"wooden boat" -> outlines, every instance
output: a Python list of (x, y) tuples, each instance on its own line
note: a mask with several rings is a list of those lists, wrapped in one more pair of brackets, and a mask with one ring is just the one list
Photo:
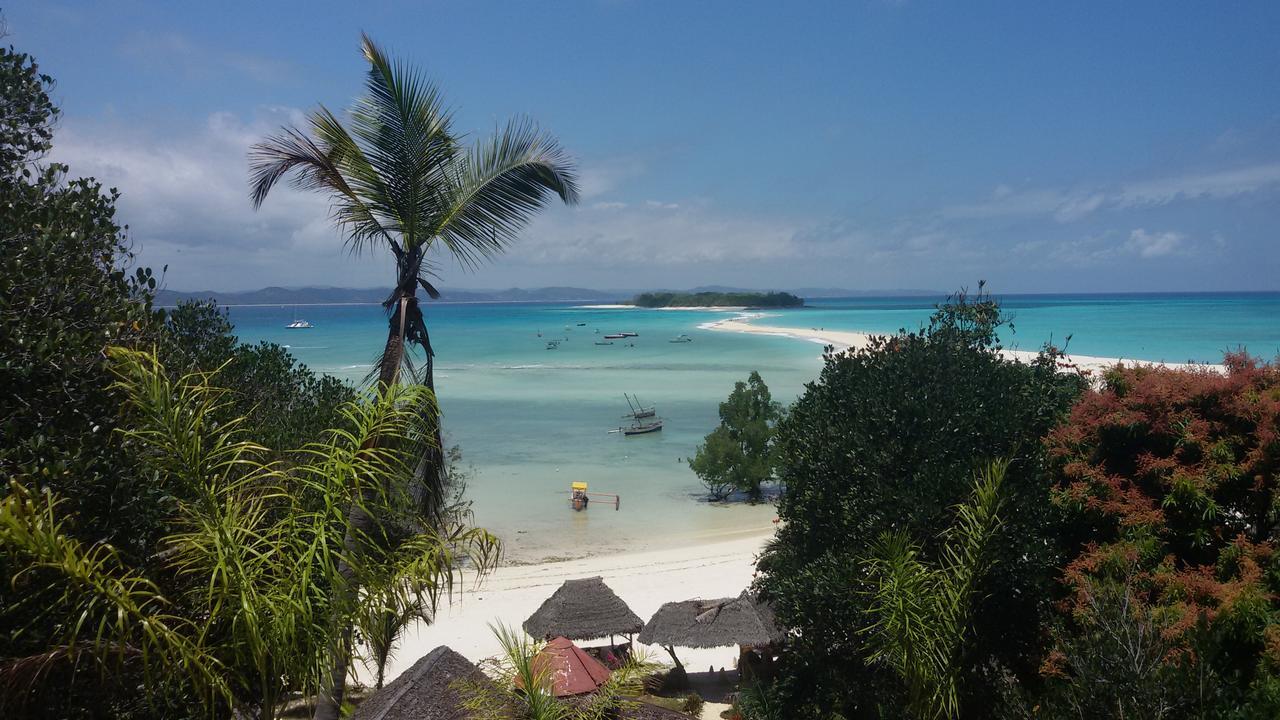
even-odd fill
[(663, 424), (663, 420), (655, 420), (648, 423), (637, 423), (628, 428), (623, 429), (624, 436), (630, 436), (657, 432), (662, 430)]

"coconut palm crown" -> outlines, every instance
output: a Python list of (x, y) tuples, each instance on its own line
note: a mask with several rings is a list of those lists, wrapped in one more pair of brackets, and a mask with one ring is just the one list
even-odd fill
[(394, 382), (402, 365), (413, 370), (405, 342), (421, 346), (426, 356), (423, 381), (431, 387), (433, 352), (416, 291), (420, 287), (433, 299), (440, 296), (428, 279), (434, 274), (430, 252), (437, 248), (469, 268), (505, 250), (534, 214), (546, 205), (554, 193), (566, 204), (576, 203), (578, 195), (575, 165), (557, 142), (526, 119), (513, 119), (489, 137), (466, 147), (453, 128), (451, 111), (445, 107), (439, 89), (408, 64), (390, 59), (369, 37), (362, 36), (362, 52), (369, 65), (365, 94), (356, 101), (345, 124), (323, 105), (307, 116), (307, 128), (287, 127), (250, 149), (251, 197), (255, 207), (261, 206), (276, 183), (289, 174), (295, 187), (329, 195), (333, 220), (343, 229), (351, 252), (369, 252), (385, 247), (395, 259), (396, 285), (384, 304), (390, 316), (388, 341), (377, 367), (380, 384)]

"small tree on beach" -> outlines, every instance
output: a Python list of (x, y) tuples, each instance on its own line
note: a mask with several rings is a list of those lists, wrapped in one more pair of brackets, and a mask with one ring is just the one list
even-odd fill
[(773, 480), (775, 464), (774, 438), (777, 424), (783, 413), (781, 405), (773, 400), (769, 391), (758, 372), (753, 371), (746, 382), (738, 381), (729, 396), (719, 407), (720, 425), (707, 436), (688, 465), (700, 478), (714, 500), (722, 500), (735, 490), (746, 492), (754, 500), (761, 496), (761, 484)]
[[(578, 196), (574, 166), (555, 140), (527, 120), (512, 120), (492, 136), (465, 147), (437, 88), (406, 63), (393, 61), (368, 36), (362, 38), (362, 52), (369, 65), (365, 94), (356, 102), (346, 123), (322, 106), (309, 115), (306, 129), (287, 127), (252, 148), (252, 204), (260, 207), (278, 181), (290, 174), (296, 187), (321, 193), (330, 199), (332, 218), (345, 234), (347, 247), (354, 253), (387, 250), (394, 264), (394, 286), (384, 303), (389, 319), (387, 338), (376, 365), (377, 386), (384, 392), (399, 380), (402, 368), (434, 392), (434, 353), (418, 294), (419, 287), (432, 299), (440, 296), (430, 281), (435, 266), (430, 255), (439, 251), (469, 268), (505, 250), (529, 220), (554, 197), (573, 204)], [(427, 521), (435, 521), (442, 501), (444, 466), (438, 412), (429, 407), (427, 419), (437, 440), (426, 448), (418, 468), (420, 486), (416, 493)], [(323, 696), (317, 718), (336, 720), (343, 697), (347, 672), (346, 653), (336, 653), (331, 690)], [(353, 529), (369, 534), (376, 523), (353, 506)], [(423, 352), (422, 366), (415, 366), (411, 344)], [(349, 542), (347, 555), (358, 548)]]

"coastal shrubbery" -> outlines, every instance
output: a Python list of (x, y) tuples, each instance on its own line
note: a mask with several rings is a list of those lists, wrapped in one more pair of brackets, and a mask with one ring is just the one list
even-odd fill
[(1275, 717), (1280, 705), (1280, 569), (1277, 532), (1280, 527), (1280, 369), (1235, 352), (1226, 357), (1227, 373), (1147, 367), (1116, 367), (1105, 374), (1101, 390), (1088, 392), (1075, 406), (1068, 421), (1048, 436), (1047, 447), (1058, 472), (1053, 501), (1066, 514), (1065, 539), (1069, 552), (1063, 573), (1065, 589), (1057, 642), (1044, 667), (1049, 696), (1062, 706), (1058, 716), (1117, 714), (1136, 717), (1154, 707), (1166, 707), (1171, 717)]
[(936, 314), (926, 329), (877, 339), (865, 350), (828, 354), (822, 374), (790, 408), (778, 431), (778, 477), (787, 490), (778, 503), (782, 525), (761, 561), (758, 588), (773, 602), (780, 620), (794, 630), (778, 687), (792, 706), (863, 716), (906, 703), (906, 688), (894, 673), (873, 661), (860, 630), (870, 623), (874, 587), (863, 567), (882, 533), (901, 532), (920, 544), (918, 555), (924, 563), (938, 563), (946, 546), (938, 531), (953, 524), (956, 507), (969, 496), (974, 469), (992, 458), (1008, 458), (1002, 525), (986, 547), (992, 566), (975, 584), (971, 627), (950, 661), (961, 670), (955, 682), (961, 707), (986, 705), (997, 691), (990, 669), (1001, 665), (1021, 677), (1034, 678), (1042, 654), (1061, 554), (1049, 538), (1056, 536), (1058, 511), (1050, 504), (1051, 479), (1041, 441), (1065, 415), (1084, 385), (1078, 376), (1058, 372), (1053, 352), (1028, 365), (1001, 357), (996, 332), (1003, 320), (995, 300), (981, 291), (976, 295), (959, 294)]
[[(379, 398), (361, 398), (342, 381), (313, 374), (275, 344), (239, 344), (224, 314), (208, 303), (163, 310), (152, 306), (157, 280), (148, 269), (134, 269), (127, 236), (115, 219), (116, 194), (91, 179), (68, 179), (68, 167), (41, 162), (51, 147), (57, 111), (47, 97), (52, 84), (28, 56), (0, 48), (0, 90), (7, 116), (0, 126), (0, 373), (0, 476), (0, 715), (6, 717), (121, 718), (273, 717), (280, 694), (319, 688), (334, 657), (346, 659), (355, 647), (338, 631), (349, 621), (381, 666), (376, 639), (395, 638), (395, 622), (410, 610), (429, 617), (461, 553), (487, 563), (493, 538), (469, 527), (467, 508), (453, 497), (428, 520), (417, 514), (419, 497), (409, 485), (431, 394), (422, 387)], [(344, 548), (352, 509), (380, 516), (376, 532), (352, 535), (352, 548)], [(363, 593), (340, 592), (358, 582)]]
[[(1116, 366), (1095, 379), (1064, 370), (1051, 347), (1030, 365), (1001, 358), (994, 331), (1004, 320), (997, 303), (981, 293), (956, 296), (918, 333), (898, 333), (857, 352), (829, 353), (820, 381), (810, 385), (778, 428), (779, 477), (788, 487), (778, 506), (784, 523), (761, 561), (759, 587), (791, 630), (778, 679), (754, 692), (789, 707), (788, 717), (1000, 717), (1271, 718), (1280, 714), (1280, 495), (1280, 369), (1237, 352), (1226, 356), (1226, 371)], [(985, 572), (973, 576), (973, 612), (953, 643), (932, 643), (947, 618), (931, 601), (960, 557), (941, 530), (964, 516), (965, 479), (976, 464), (993, 457), (1009, 457), (998, 524), (983, 552)], [(884, 628), (917, 634), (886, 646)]]
[(801, 307), (805, 304), (802, 298), (785, 292), (758, 293), (754, 292), (711, 292), (689, 293), (651, 292), (639, 294), (630, 302), (634, 305), (647, 308), (678, 307), (750, 307), (754, 308), (773, 307)]

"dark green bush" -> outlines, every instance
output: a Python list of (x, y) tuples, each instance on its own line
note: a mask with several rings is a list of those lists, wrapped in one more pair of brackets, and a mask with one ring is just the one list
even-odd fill
[(967, 497), (974, 469), (981, 461), (1001, 457), (1013, 458), (1006, 480), (1005, 523), (989, 547), (994, 565), (982, 584), (963, 663), (970, 671), (961, 682), (962, 706), (983, 707), (994, 696), (995, 684), (985, 673), (996, 661), (1022, 675), (1033, 676), (1044, 648), (1043, 621), (1049, 614), (1060, 556), (1041, 440), (1064, 415), (1083, 384), (1078, 375), (1059, 373), (1052, 351), (1032, 363), (1015, 362), (1002, 357), (995, 330), (1004, 322), (997, 303), (982, 292), (972, 298), (962, 292), (940, 308), (926, 328), (878, 339), (865, 350), (829, 354), (819, 380), (809, 384), (778, 429), (779, 479), (787, 489), (778, 505), (783, 524), (760, 563), (759, 587), (793, 634), (778, 686), (794, 703), (815, 701), (820, 709), (861, 716), (897, 706), (898, 681), (865, 663), (859, 630), (868, 624), (861, 562), (880, 533), (897, 528), (922, 541), (924, 560), (937, 560), (939, 532), (951, 523), (952, 508)]

